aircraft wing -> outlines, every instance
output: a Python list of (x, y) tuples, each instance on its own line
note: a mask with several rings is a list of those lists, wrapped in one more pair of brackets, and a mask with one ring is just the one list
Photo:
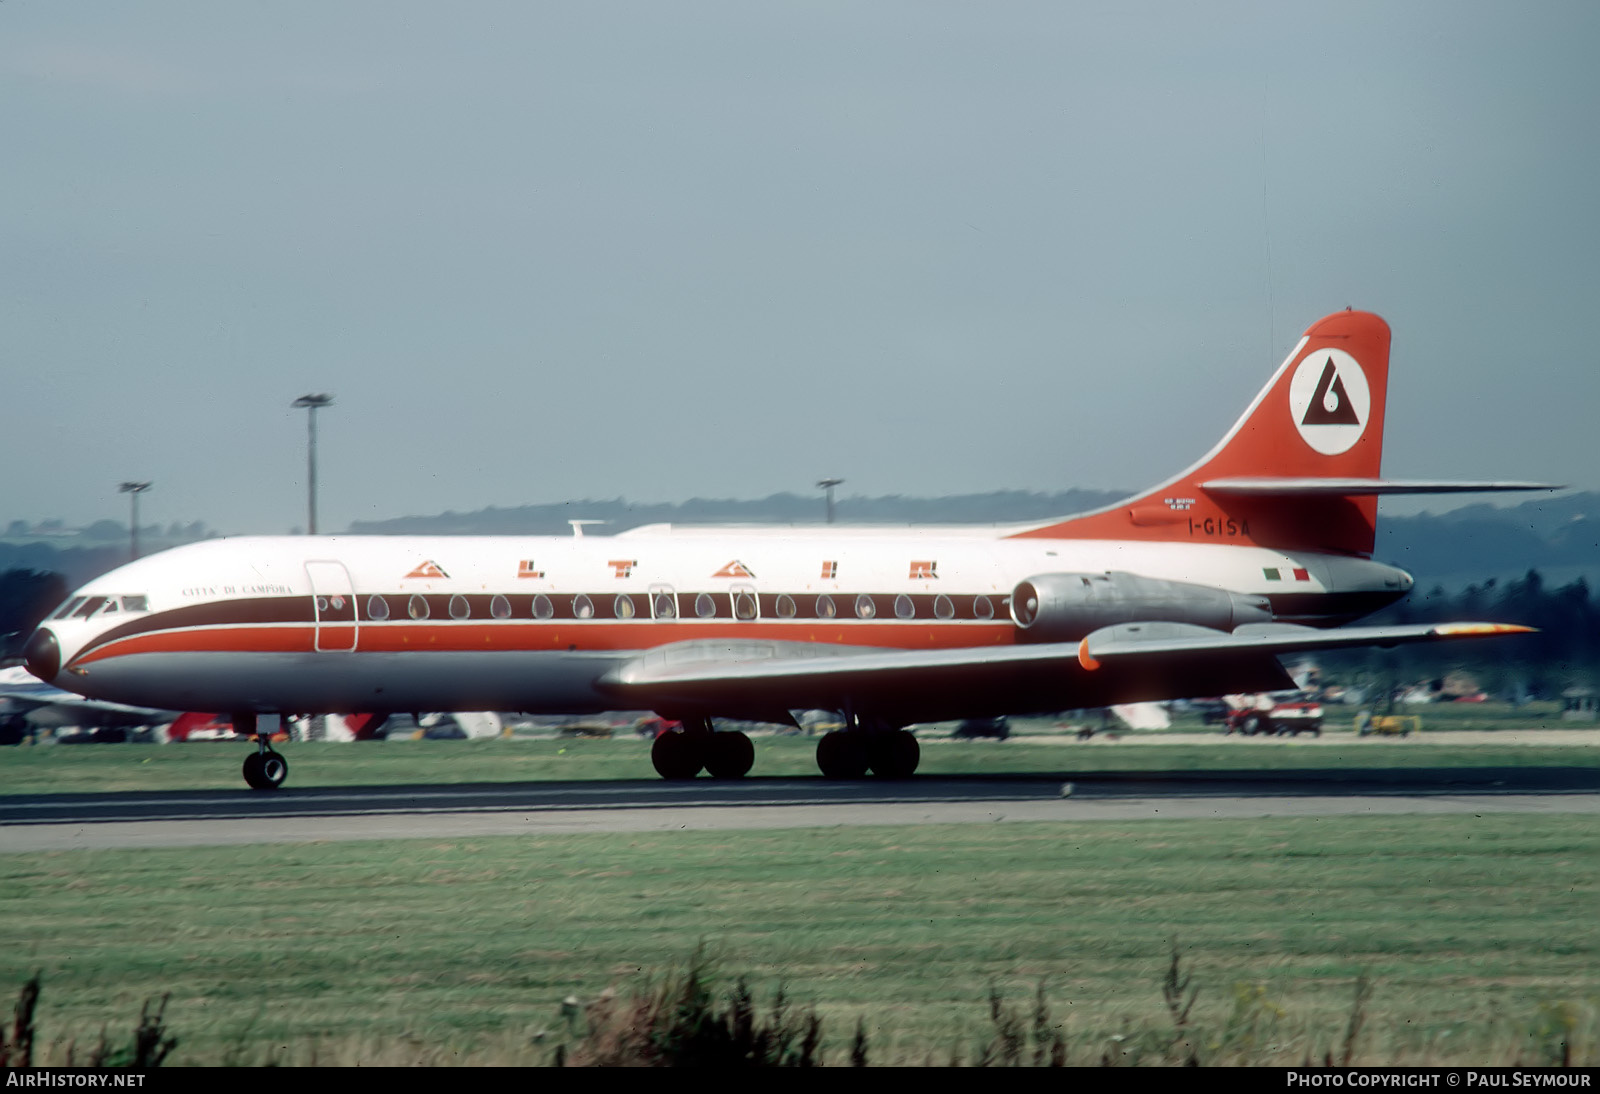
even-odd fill
[(1283, 653), (1364, 646), (1387, 647), (1402, 644), (1533, 632), (1533, 628), (1518, 625), (1489, 623), (1456, 623), (1354, 627), (1325, 630), (1286, 624), (1247, 624), (1230, 633), (1179, 623), (1134, 623), (1104, 628), (1087, 636), (1076, 646), (1081, 664), (1092, 670), (1105, 663), (1175, 654), (1216, 653)]
[(1353, 628), (1326, 630), (1277, 624), (1242, 627), (1231, 633), (1186, 624), (1144, 623), (1102, 628), (1081, 641), (915, 651), (771, 641), (688, 641), (652, 649), (604, 674), (598, 686), (631, 708), (658, 710), (670, 718), (692, 714), (788, 722), (791, 709), (865, 709), (907, 722), (1091, 707), (1201, 695), (1282, 690), (1293, 686), (1275, 655), (1294, 651), (1429, 641), (1522, 632), (1529, 628), (1497, 624), (1451, 624)]
[(76, 724), (71, 717), (76, 714), (89, 715), (103, 719), (108, 717), (128, 723), (139, 722), (160, 723), (170, 721), (177, 716), (177, 712), (153, 709), (88, 698), (44, 683), (20, 668), (0, 669), (0, 699), (15, 713), (52, 711), (59, 716), (48, 719), (51, 723)]

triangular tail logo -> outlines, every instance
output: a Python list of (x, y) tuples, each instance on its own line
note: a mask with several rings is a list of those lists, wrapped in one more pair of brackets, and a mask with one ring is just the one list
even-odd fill
[(404, 576), (407, 578), (448, 578), (448, 574), (435, 562), (429, 560), (421, 563), (412, 571)]
[(1301, 421), (1301, 425), (1361, 425), (1360, 419), (1347, 393), (1333, 359), (1329, 357), (1322, 372), (1307, 410)]
[(755, 574), (740, 561), (734, 559), (712, 575), (713, 577), (730, 578), (754, 578)]

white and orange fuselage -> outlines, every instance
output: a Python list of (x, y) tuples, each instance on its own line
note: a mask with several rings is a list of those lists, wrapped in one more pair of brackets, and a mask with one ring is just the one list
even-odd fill
[[(1402, 571), (1358, 558), (1233, 544), (1010, 538), (1005, 530), (838, 529), (816, 528), (709, 531), (649, 527), (616, 537), (288, 537), (221, 539), (182, 547), (130, 564), (83, 587), (47, 624), (59, 649), (59, 676), (83, 695), (181, 709), (305, 712), (488, 709), (570, 713), (617, 708), (617, 696), (599, 685), (608, 670), (654, 647), (690, 641), (810, 643), (913, 651), (1006, 646), (1029, 640), (1013, 617), (1011, 598), (1018, 585), (1037, 574), (1127, 572), (1166, 581), (1223, 588), (1267, 600), (1273, 617), (1322, 626), (1362, 616), (1406, 594), (1411, 581)], [(1071, 681), (1065, 680), (1056, 709), (1073, 705)]]

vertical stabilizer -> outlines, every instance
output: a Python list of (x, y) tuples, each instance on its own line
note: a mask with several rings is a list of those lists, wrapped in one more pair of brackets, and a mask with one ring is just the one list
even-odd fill
[(1288, 491), (1280, 494), (1246, 494), (1204, 489), (1208, 481), (1274, 478), (1296, 480), (1379, 480), (1391, 334), (1387, 324), (1374, 314), (1346, 309), (1315, 322), (1239, 420), (1211, 452), (1178, 477), (1112, 507), (1024, 531), (1020, 537), (1121, 539), (1258, 545), (1284, 549), (1314, 549), (1369, 556), (1372, 550), (1377, 502), (1371, 491), (1333, 492)]

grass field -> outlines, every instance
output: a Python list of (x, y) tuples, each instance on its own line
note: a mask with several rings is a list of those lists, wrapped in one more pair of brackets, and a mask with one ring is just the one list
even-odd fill
[(1564, 1037), (1579, 1060), (1596, 1063), (1596, 1009), (1600, 999), (1600, 818), (1576, 816), (1469, 816), (911, 827), (742, 833), (700, 832), (0, 855), (0, 909), (8, 942), (0, 953), (0, 993), (43, 969), (42, 1038), (88, 1037), (109, 1021), (130, 1026), (144, 998), (171, 992), (168, 1021), (181, 1040), (172, 1063), (260, 1062), (270, 1050), (282, 1062), (544, 1062), (561, 1030), (560, 1003), (682, 964), (702, 940), (727, 974), (747, 973), (760, 1000), (780, 985), (821, 1012), (830, 1062), (840, 1062), (858, 1017), (865, 1018), (875, 1062), (947, 1060), (954, 1049), (966, 1056), (987, 1023), (984, 997), (991, 983), (1025, 1006), (1042, 980), (1075, 1060), (1164, 1060), (1171, 1026), (1158, 986), (1176, 942), (1200, 987), (1193, 1039), (1206, 1059), (1293, 1062), (1339, 1047), (1358, 975), (1367, 971), (1374, 987), (1357, 1053), (1358, 1061), (1483, 1063), (1556, 1059)]
[[(1600, 748), (1546, 745), (1475, 744), (1434, 744), (1425, 739), (1363, 739), (1345, 732), (1317, 739), (1221, 738), (1204, 743), (1166, 744), (1156, 734), (1120, 743), (1023, 736), (1003, 742), (924, 739), (921, 774), (1044, 773), (1058, 775), (1104, 771), (1487, 766), (1600, 766)], [(289, 787), (657, 778), (649, 760), (649, 743), (633, 737), (605, 740), (392, 741), (357, 744), (295, 743), (280, 746), (290, 765)], [(0, 794), (22, 794), (243, 788), (240, 766), (250, 747), (238, 744), (198, 743), (183, 745), (38, 746), (0, 749)], [(757, 736), (754, 776), (815, 776), (815, 738)]]
[[(1563, 1039), (1579, 1061), (1600, 1062), (1600, 817), (1460, 816), (1025, 824), (556, 836), (0, 855), (0, 1006), (37, 969), (45, 976), (40, 1035), (58, 1043), (131, 1027), (145, 998), (172, 993), (166, 1019), (181, 1041), (172, 1062), (539, 1063), (573, 1033), (560, 1004), (680, 968), (703, 942), (728, 979), (744, 973), (762, 1001), (780, 986), (823, 1015), (826, 1059), (842, 1063), (858, 1018), (866, 1022), (874, 1063), (970, 1058), (990, 1029), (985, 998), (992, 984), (1026, 1012), (1041, 981), (1075, 1062), (1176, 1062), (1180, 1057), (1159, 985), (1176, 943), (1201, 990), (1188, 1040), (1207, 1062), (1294, 1063), (1340, 1049), (1358, 976), (1372, 978), (1357, 1061), (1485, 1063), (1558, 1060)], [(924, 773), (1600, 765), (1595, 747), (1357, 739), (1225, 739), (1173, 745), (1152, 736), (1086, 743), (1026, 734), (1005, 742), (924, 740)], [(288, 744), (293, 787), (653, 777), (646, 741), (615, 739)], [(0, 794), (239, 787), (240, 745), (22, 747), (0, 750)], [(814, 775), (814, 738), (757, 737), (757, 775)]]

